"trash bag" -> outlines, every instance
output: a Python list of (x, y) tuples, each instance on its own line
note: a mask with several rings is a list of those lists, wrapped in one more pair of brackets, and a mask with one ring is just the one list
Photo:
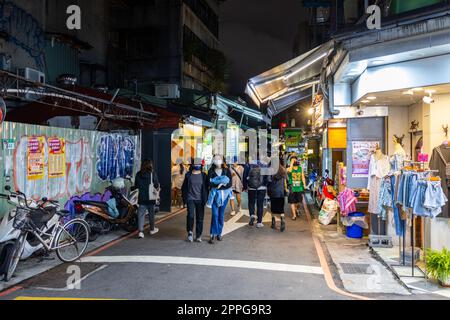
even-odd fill
[(348, 215), (350, 216), (342, 217), (341, 220), (342, 224), (347, 227), (350, 227), (354, 225), (355, 224), (364, 229), (369, 229), (369, 226), (366, 220), (365, 216), (354, 216)]
[(318, 217), (319, 222), (323, 225), (329, 225), (334, 218), (336, 216), (339, 204), (336, 200), (332, 200), (327, 198), (328, 199), (325, 199), (321, 210), (319, 214), (319, 219)]

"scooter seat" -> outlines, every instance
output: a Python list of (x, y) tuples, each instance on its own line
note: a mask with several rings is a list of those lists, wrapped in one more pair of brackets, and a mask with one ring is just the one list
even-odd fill
[(94, 201), (77, 201), (81, 204), (90, 205), (99, 207), (107, 209), (108, 208), (108, 204), (104, 202)]

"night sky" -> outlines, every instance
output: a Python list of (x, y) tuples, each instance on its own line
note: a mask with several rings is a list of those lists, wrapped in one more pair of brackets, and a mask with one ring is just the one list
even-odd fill
[(301, 7), (302, 0), (228, 0), (221, 5), (220, 20), (220, 39), (223, 51), (227, 58), (229, 66), (229, 94), (244, 96), (245, 86), (248, 79), (293, 58), (294, 41), (299, 27), (299, 23), (306, 12)]

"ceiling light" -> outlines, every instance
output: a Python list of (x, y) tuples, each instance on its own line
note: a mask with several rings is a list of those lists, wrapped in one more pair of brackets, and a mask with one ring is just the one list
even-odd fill
[(412, 91), (416, 92), (416, 91), (420, 92), (425, 90), (424, 89), (419, 87), (417, 88), (413, 88)]
[(432, 94), (436, 93), (437, 91), (433, 89), (428, 89), (430, 90), (425, 90), (425, 92), (431, 95)]
[(372, 101), (368, 100), (363, 100), (360, 102), (365, 103), (369, 103)]
[(378, 98), (374, 96), (370, 96), (366, 98), (368, 99), (366, 100), (375, 100)]
[(372, 65), (380, 65), (384, 63), (386, 61), (382, 60), (374, 60), (370, 63), (372, 63)]
[(414, 95), (414, 91), (410, 90), (403, 92), (403, 95)]
[(431, 104), (435, 102), (433, 98), (431, 97), (433, 96), (426, 96), (423, 98), (423, 102), (427, 104)]

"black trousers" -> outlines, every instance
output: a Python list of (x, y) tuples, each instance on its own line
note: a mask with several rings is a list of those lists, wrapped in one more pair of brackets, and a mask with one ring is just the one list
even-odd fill
[(248, 192), (249, 212), (250, 216), (255, 216), (255, 206), (256, 204), (257, 222), (262, 224), (264, 208), (264, 200), (266, 196), (266, 190), (249, 190)]
[(196, 229), (195, 228), (196, 234), (196, 238), (200, 238), (202, 235), (203, 231), (204, 219), (205, 209), (204, 204), (200, 201), (196, 201), (188, 200), (187, 203), (187, 231), (188, 233), (193, 232), (194, 225), (194, 221), (195, 221)]

